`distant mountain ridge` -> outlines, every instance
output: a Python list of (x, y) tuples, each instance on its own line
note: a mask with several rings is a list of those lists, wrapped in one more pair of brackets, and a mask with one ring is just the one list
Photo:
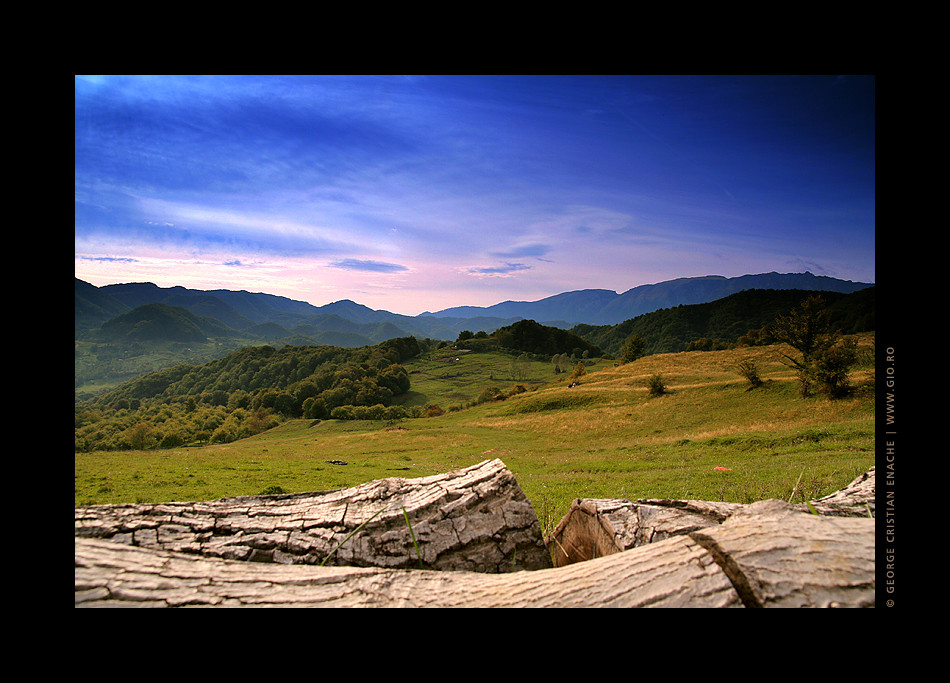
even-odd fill
[(229, 328), (240, 331), (278, 330), (275, 325), (293, 335), (306, 335), (310, 332), (336, 333), (356, 344), (362, 341), (377, 343), (385, 338), (408, 336), (455, 340), (461, 330), (490, 332), (523, 319), (531, 319), (545, 325), (566, 329), (578, 324), (615, 325), (645, 313), (676, 306), (710, 302), (747, 289), (791, 289), (851, 293), (874, 285), (803, 273), (783, 274), (774, 272), (730, 278), (719, 276), (690, 277), (635, 287), (620, 294), (606, 289), (590, 289), (565, 292), (533, 302), (507, 301), (487, 307), (461, 306), (410, 316), (373, 309), (350, 300), (343, 300), (319, 306), (271, 294), (229, 290), (194, 290), (179, 286), (163, 288), (151, 283), (127, 283), (97, 287), (76, 278), (75, 326), (77, 333), (98, 328), (113, 318), (144, 305), (157, 303), (180, 307), (203, 319), (212, 318)]
[(609, 290), (590, 289), (562, 293), (533, 302), (508, 301), (482, 308), (469, 306), (449, 308), (433, 313), (421, 314), (435, 317), (484, 315), (505, 317), (514, 316), (537, 319), (559, 319), (577, 323), (601, 325), (613, 325), (643, 314), (681, 305), (707, 303), (748, 289), (790, 289), (851, 293), (869, 287), (873, 284), (813, 275), (809, 272), (789, 274), (770, 273), (735, 277), (713, 276), (681, 278), (654, 284), (637, 286), (620, 294)]

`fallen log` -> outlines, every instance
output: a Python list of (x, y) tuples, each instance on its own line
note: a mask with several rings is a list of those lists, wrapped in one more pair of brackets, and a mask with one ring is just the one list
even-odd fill
[(874, 524), (872, 519), (822, 516), (801, 512), (780, 501), (762, 501), (735, 511), (721, 524), (591, 560), (561, 567), (501, 574), (350, 567), (259, 564), (133, 546), (92, 538), (76, 537), (75, 605), (92, 606), (431, 607), (850, 607), (874, 606)]
[(233, 560), (285, 564), (318, 564), (394, 568), (424, 567), (433, 569), (492, 573), (539, 569), (552, 566), (536, 514), (517, 482), (501, 460), (494, 459), (455, 472), (414, 479), (390, 478), (338, 491), (237, 497), (211, 501), (87, 506), (75, 509), (75, 537), (96, 538), (131, 546)]
[(617, 499), (574, 499), (569, 510), (547, 539), (554, 566), (558, 567), (589, 560), (661, 541), (721, 523), (743, 505), (700, 501), (656, 501)]
[[(705, 501), (658, 499), (575, 499), (569, 510), (546, 540), (551, 551), (554, 565), (559, 567), (623, 551), (719, 525), (748, 506), (742, 504)], [(859, 476), (843, 489), (810, 503), (791, 505), (788, 509), (828, 516), (849, 517), (869, 517), (874, 511), (875, 471), (872, 466), (869, 471)]]
[[(861, 517), (869, 515), (873, 517), (875, 512), (875, 467), (871, 466), (868, 471), (857, 477), (844, 488), (811, 502), (811, 506), (818, 514), (838, 516), (850, 516)], [(800, 509), (804, 507), (800, 503), (796, 508)]]

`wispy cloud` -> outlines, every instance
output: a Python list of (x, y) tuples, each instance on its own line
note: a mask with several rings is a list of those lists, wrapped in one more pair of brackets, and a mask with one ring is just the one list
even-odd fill
[(507, 262), (501, 265), (491, 266), (481, 266), (471, 267), (464, 269), (466, 273), (476, 276), (499, 277), (507, 277), (514, 273), (529, 270), (533, 268), (523, 263), (515, 263)]
[(531, 256), (539, 258), (549, 253), (552, 249), (551, 245), (534, 243), (536, 244), (526, 244), (512, 247), (507, 249), (489, 252), (489, 255), (500, 258), (521, 258)]
[(364, 271), (382, 273), (390, 273), (408, 271), (408, 267), (401, 265), (370, 260), (352, 259), (343, 259), (329, 264), (331, 267), (350, 270)]
[(78, 255), (79, 259), (87, 261), (113, 263), (134, 263), (138, 262), (138, 259), (127, 257), (110, 257), (102, 256), (94, 257), (92, 256)]

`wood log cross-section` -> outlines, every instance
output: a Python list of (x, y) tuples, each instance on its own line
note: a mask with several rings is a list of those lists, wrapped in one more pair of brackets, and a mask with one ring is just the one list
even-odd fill
[[(690, 500), (642, 499), (635, 501), (624, 499), (575, 499), (567, 513), (547, 539), (555, 566), (562, 566), (630, 549), (718, 525), (749, 506), (735, 503)], [(875, 496), (875, 467), (869, 469), (842, 489), (810, 503), (788, 505), (789, 510), (828, 516), (865, 518), (873, 515)]]
[[(869, 517), (814, 513), (775, 500), (745, 506), (711, 503), (679, 501), (681, 509), (709, 521), (682, 533), (654, 517), (650, 533), (644, 525), (614, 527), (613, 546), (600, 538), (608, 552), (583, 562), (550, 566), (550, 559), (527, 562), (512, 572), (505, 549), (537, 547), (539, 532), (516, 492), (496, 506), (508, 513), (522, 540), (508, 540), (493, 518), (489, 482), (501, 482), (501, 488), (518, 487), (501, 461), (488, 461), (458, 472), (415, 480), (384, 480), (336, 493), (334, 498), (365, 501), (354, 506), (363, 511), (349, 522), (388, 515), (385, 491), (403, 491), (399, 507), (411, 500), (405, 489), (445, 486), (456, 491), (451, 497), (415, 492), (418, 499), (438, 498), (441, 515), (418, 516), (412, 527), (431, 525), (423, 536), (433, 565), (455, 553), (441, 551), (434, 526), (441, 520), (454, 519), (454, 537), (479, 539), (466, 551), (453, 542), (462, 559), (445, 562), (449, 571), (412, 570), (411, 540), (400, 550), (411, 558), (393, 567), (395, 552), (377, 552), (385, 560), (374, 566), (308, 566), (310, 551), (297, 554), (287, 563), (294, 531), (321, 528), (305, 509), (287, 510), (283, 524), (264, 523), (266, 504), (300, 503), (302, 496), (222, 500), (218, 516), (204, 504), (193, 504), (190, 513), (176, 507), (135, 511), (107, 506), (76, 509), (76, 606), (565, 607), (714, 607), (868, 606), (874, 605), (874, 525)], [(497, 557), (500, 552), (503, 562), (486, 561), (489, 571), (467, 569), (474, 556)], [(353, 548), (378, 549), (386, 544), (381, 537), (355, 543)], [(844, 507), (858, 508), (839, 498), (825, 504), (840, 513)], [(608, 510), (593, 501), (580, 501), (575, 509)], [(616, 543), (617, 529), (621, 538), (641, 538), (624, 549)], [(217, 519), (221, 529), (239, 530), (214, 540)], [(873, 467), (862, 488), (873, 495)], [(467, 480), (468, 493), (448, 482)], [(395, 525), (383, 525), (378, 534), (395, 533)], [(232, 557), (270, 560), (265, 563), (226, 559)], [(198, 538), (189, 539), (180, 527), (189, 527)], [(615, 522), (622, 504), (611, 503)], [(194, 519), (210, 516), (203, 528)], [(236, 505), (244, 511), (220, 514)], [(357, 564), (358, 552), (344, 561)], [(311, 526), (288, 523), (309, 519)], [(267, 557), (254, 557), (254, 551), (269, 552)], [(596, 519), (600, 535), (607, 528)]]

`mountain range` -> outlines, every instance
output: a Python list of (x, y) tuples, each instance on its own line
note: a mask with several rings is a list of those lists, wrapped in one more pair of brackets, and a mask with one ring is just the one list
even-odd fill
[(375, 310), (347, 299), (319, 306), (271, 294), (229, 290), (195, 290), (179, 286), (164, 288), (151, 283), (132, 283), (95, 286), (75, 278), (75, 330), (77, 335), (103, 327), (128, 331), (142, 320), (124, 319), (118, 324), (109, 322), (145, 305), (158, 304), (185, 309), (197, 318), (199, 326), (218, 325), (213, 328), (219, 336), (231, 329), (240, 335), (275, 340), (298, 336), (323, 345), (356, 346), (378, 343), (394, 337), (415, 336), (421, 338), (455, 340), (462, 330), (489, 332), (526, 318), (564, 330), (580, 323), (595, 325), (615, 325), (646, 313), (676, 306), (711, 302), (738, 292), (753, 289), (790, 289), (851, 293), (874, 285), (805, 273), (781, 274), (776, 272), (736, 277), (711, 276), (683, 278), (633, 288), (621, 293), (603, 289), (589, 289), (566, 292), (534, 301), (507, 301), (485, 307), (461, 306), (410, 316)]
[(810, 273), (782, 274), (773, 272), (739, 277), (710, 276), (674, 279), (656, 284), (638, 286), (619, 294), (611, 290), (589, 289), (562, 293), (533, 302), (507, 301), (484, 308), (465, 306), (445, 309), (435, 313), (423, 313), (422, 316), (449, 317), (464, 317), (477, 315), (496, 317), (519, 317), (540, 320), (565, 320), (573, 324), (613, 325), (663, 308), (711, 302), (737, 292), (753, 289), (791, 289), (851, 293), (868, 287), (874, 284), (841, 280), (825, 276), (816, 276)]

